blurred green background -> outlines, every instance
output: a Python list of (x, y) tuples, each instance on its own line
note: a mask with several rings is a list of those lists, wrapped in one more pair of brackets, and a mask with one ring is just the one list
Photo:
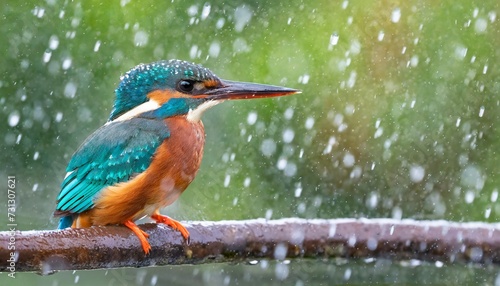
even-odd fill
[[(69, 158), (82, 141), (107, 120), (120, 76), (137, 64), (164, 59), (178, 58), (202, 64), (223, 78), (280, 85), (301, 89), (303, 94), (278, 99), (226, 102), (207, 112), (204, 117), (207, 139), (203, 163), (196, 179), (178, 201), (163, 212), (181, 220), (216, 220), (295, 217), (309, 218), (380, 217), (496, 222), (500, 219), (499, 189), (500, 129), (494, 127), (500, 123), (500, 1), (301, 1), (131, 1), (23, 1), (5, 0), (0, 5), (0, 139), (2, 143), (0, 180), (7, 189), (7, 176), (14, 175), (17, 180), (17, 223), (20, 230), (53, 229), (57, 223), (51, 216)], [(210, 265), (81, 272), (64, 272), (48, 277), (18, 273), (15, 281), (0, 273), (0, 285), (91, 285), (162, 285), (169, 281), (175, 284), (234, 285), (274, 284), (301, 285), (344, 283), (412, 283), (500, 285), (499, 268), (493, 267), (410, 265), (380, 261), (368, 263), (359, 261), (292, 261), (288, 264), (262, 261), (255, 265)], [(7, 213), (6, 197), (0, 199), (0, 213)], [(8, 229), (6, 216), (0, 230)]]

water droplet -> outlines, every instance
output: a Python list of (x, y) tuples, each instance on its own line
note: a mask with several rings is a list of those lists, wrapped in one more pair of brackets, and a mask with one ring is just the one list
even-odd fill
[(250, 125), (254, 125), (256, 123), (258, 116), (256, 112), (254, 111), (253, 111), (249, 113), (247, 117), (247, 123)]
[(392, 218), (397, 220), (401, 220), (402, 218), (403, 212), (401, 208), (396, 206), (392, 210)]
[(308, 117), (306, 120), (305, 124), (305, 128), (309, 130), (313, 128), (315, 121), (313, 117)]
[(401, 17), (401, 12), (400, 8), (396, 8), (392, 11), (391, 16), (391, 21), (394, 23), (398, 23)]
[(410, 180), (415, 183), (418, 183), (422, 181), (425, 175), (425, 168), (419, 165), (415, 165), (410, 167)]
[(190, 17), (192, 17), (198, 14), (198, 7), (197, 5), (193, 5), (188, 8), (187, 13)]
[(284, 243), (278, 243), (275, 248), (274, 251), (274, 258), (277, 260), (284, 260), (286, 257), (288, 249), (288, 246)]
[(241, 32), (244, 28), (250, 21), (252, 17), (253, 13), (247, 5), (242, 5), (238, 7), (237, 7), (234, 12), (235, 26), (235, 31), (237, 32)]
[(412, 67), (416, 67), (418, 65), (419, 61), (419, 57), (417, 55), (413, 55), (410, 60), (410, 64)]
[(348, 267), (345, 271), (344, 276), (344, 280), (349, 280), (351, 276), (352, 272), (353, 271), (349, 268)]
[(94, 46), (94, 47), (93, 51), (96, 52), (98, 51), (101, 45), (101, 41), (97, 40)]
[(210, 3), (205, 3), (202, 10), (201, 16), (201, 20), (205, 20), (209, 15), (211, 10), (211, 6)]
[(42, 59), (43, 62), (46, 63), (50, 61), (52, 54), (53, 53), (49, 50), (48, 50), (44, 52)]
[(377, 249), (378, 243), (377, 239), (373, 238), (369, 238), (367, 241), (367, 248), (371, 251), (373, 251)]
[(265, 218), (266, 220), (270, 220), (272, 216), (273, 212), (273, 211), (272, 209), (268, 209), (267, 211), (266, 209)]
[(72, 59), (68, 57), (69, 58), (65, 58), (62, 63), (62, 68), (63, 70), (67, 70), (71, 67), (72, 63)]
[(289, 273), (289, 266), (286, 264), (282, 263), (278, 263), (277, 265), (276, 263), (275, 274), (275, 275), (277, 279), (282, 281), (286, 279), (288, 277)]
[(383, 128), (381, 127), (377, 129), (374, 135), (374, 138), (378, 138), (383, 135)]
[(354, 166), (355, 162), (355, 159), (354, 155), (348, 152), (344, 155), (343, 160), (343, 162), (344, 166), (349, 168), (350, 167)]
[(284, 175), (290, 177), (294, 176), (297, 172), (297, 167), (295, 163), (291, 162), (287, 162), (287, 163), (284, 169)]
[(384, 31), (380, 31), (377, 37), (378, 41), (382, 41), (383, 40), (385, 35)]
[(54, 50), (56, 50), (58, 48), (59, 44), (59, 40), (57, 36), (56, 35), (52, 35), (49, 39), (49, 49)]
[(284, 114), (284, 118), (288, 120), (289, 120), (293, 117), (294, 111), (292, 107), (290, 107), (286, 109)]
[(230, 182), (231, 177), (228, 173), (225, 177), (224, 182), (224, 187), (228, 187)]
[(74, 98), (76, 93), (77, 88), (76, 84), (70, 81), (65, 85), (64, 92), (65, 97), (70, 98)]
[(243, 184), (245, 188), (246, 187), (249, 187), (251, 182), (251, 179), (248, 177), (246, 177)]
[(17, 111), (13, 111), (9, 114), (8, 119), (8, 123), (10, 127), (14, 127), (17, 126), (20, 120), (20, 113)]
[(330, 46), (334, 46), (338, 44), (339, 40), (339, 35), (336, 33), (332, 33), (329, 40), (329, 44)]
[(490, 198), (491, 202), (496, 202), (498, 198), (498, 190), (496, 189), (495, 188), (492, 192), (491, 196)]
[(310, 78), (311, 77), (307, 74), (306, 74), (299, 76), (298, 82), (302, 84), (307, 84)]
[(483, 117), (485, 109), (485, 107), (483, 106), (481, 106), (479, 112), (479, 117)]
[(468, 204), (472, 203), (474, 200), (475, 196), (474, 192), (473, 192), (469, 190), (465, 194), (465, 202)]
[(225, 23), (225, 19), (223, 18), (219, 18), (217, 22), (216, 23), (216, 27), (217, 29), (221, 29), (224, 25)]
[(34, 154), (33, 159), (34, 160), (36, 161), (39, 157), (39, 153), (37, 150)]
[(209, 48), (209, 50), (208, 52), (211, 57), (217, 58), (219, 55), (221, 50), (221, 46), (219, 42), (215, 41), (213, 42), (212, 42)]
[(39, 184), (37, 183), (36, 182), (33, 186), (32, 190), (33, 192), (37, 191)]
[(294, 194), (297, 198), (301, 196), (302, 190), (303, 190), (301, 184), (298, 184), (295, 189), (295, 194)]
[(267, 157), (269, 157), (275, 153), (276, 149), (276, 143), (271, 139), (266, 139), (262, 141), (261, 148), (260, 148), (263, 155)]
[(475, 22), (474, 29), (477, 34), (481, 34), (485, 33), (487, 28), (488, 24), (487, 20), (483, 18), (478, 18)]
[(135, 46), (140, 47), (145, 46), (148, 42), (149, 38), (149, 34), (147, 32), (140, 30), (139, 30), (135, 33), (134, 38), (134, 42)]
[(295, 135), (293, 130), (289, 128), (288, 128), (284, 130), (282, 136), (284, 143), (290, 143), (294, 139), (294, 135)]

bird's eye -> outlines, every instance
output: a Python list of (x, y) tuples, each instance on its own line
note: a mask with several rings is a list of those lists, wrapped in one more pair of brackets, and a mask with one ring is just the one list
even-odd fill
[(182, 80), (178, 82), (178, 86), (177, 87), (178, 91), (186, 93), (189, 93), (193, 91), (194, 87), (194, 82), (186, 80)]

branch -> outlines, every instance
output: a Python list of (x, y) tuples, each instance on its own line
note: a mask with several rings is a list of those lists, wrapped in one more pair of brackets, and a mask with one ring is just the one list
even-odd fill
[[(94, 227), (83, 229), (69, 229), (63, 230), (0, 232), (0, 272), (11, 271), (10, 254), (15, 255), (15, 271), (37, 271), (43, 274), (49, 274), (57, 270), (69, 270), (151, 266), (155, 265), (194, 264), (217, 262), (231, 262), (266, 258), (270, 259), (311, 258), (383, 258), (395, 260), (407, 260), (414, 259), (433, 262), (437, 261), (455, 263), (500, 264), (500, 224), (472, 223), (452, 223), (444, 221), (425, 221), (378, 219), (340, 219), (324, 220), (284, 219), (272, 221), (259, 220), (208, 222), (193, 222), (185, 224), (191, 235), (191, 243), (186, 245), (180, 234), (166, 226), (153, 224), (144, 224), (139, 227), (150, 234), (149, 241), (152, 247), (151, 253), (145, 256), (137, 238), (128, 228), (119, 226)], [(8, 248), (15, 245), (15, 253)]]

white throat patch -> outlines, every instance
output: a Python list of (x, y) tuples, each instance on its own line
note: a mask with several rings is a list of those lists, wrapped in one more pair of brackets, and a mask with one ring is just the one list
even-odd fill
[(151, 99), (150, 100), (135, 107), (112, 121), (106, 123), (106, 125), (115, 122), (128, 120), (140, 114), (145, 112), (154, 110), (159, 108), (160, 106), (157, 102)]
[(190, 109), (187, 115), (187, 120), (191, 122), (196, 122), (200, 121), (201, 117), (206, 110), (222, 102), (224, 100), (210, 100), (206, 101), (200, 105), (195, 109)]

